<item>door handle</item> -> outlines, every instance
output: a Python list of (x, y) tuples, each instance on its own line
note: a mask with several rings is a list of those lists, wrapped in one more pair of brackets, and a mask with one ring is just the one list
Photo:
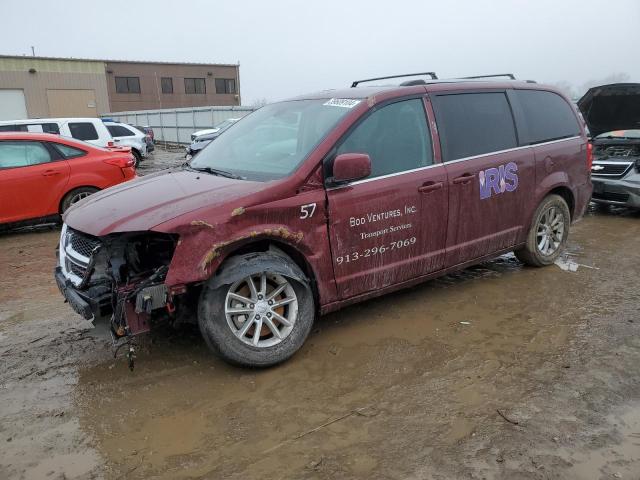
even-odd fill
[(465, 174), (461, 176), (453, 179), (452, 183), (455, 184), (465, 184), (469, 183), (472, 179), (476, 177), (476, 175), (474, 174)]
[(50, 176), (59, 175), (60, 173), (59, 171), (55, 170), (47, 170), (42, 173), (43, 176)]
[(443, 182), (428, 182), (419, 187), (418, 190), (421, 193), (427, 193), (443, 188)]

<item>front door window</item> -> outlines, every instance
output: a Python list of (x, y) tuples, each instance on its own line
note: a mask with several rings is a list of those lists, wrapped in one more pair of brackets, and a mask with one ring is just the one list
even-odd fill
[[(368, 178), (346, 185), (328, 189), (331, 251), (338, 292), (342, 299), (409, 280), (442, 267), (446, 226), (446, 176), (443, 165), (434, 165), (431, 140), (422, 98), (416, 98), (386, 105), (367, 115), (337, 146), (336, 153), (367, 153), (371, 159), (372, 173)], [(440, 190), (428, 189), (429, 203), (425, 204), (426, 192), (424, 185), (439, 185)]]

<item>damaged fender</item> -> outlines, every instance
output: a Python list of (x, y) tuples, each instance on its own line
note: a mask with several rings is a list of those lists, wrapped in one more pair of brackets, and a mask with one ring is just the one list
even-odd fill
[[(216, 289), (224, 285), (229, 285), (246, 277), (251, 274), (268, 270), (271, 273), (278, 274), (298, 281), (302, 283), (308, 283), (309, 280), (299, 267), (287, 256), (275, 248), (265, 252), (254, 252), (238, 255), (230, 258), (224, 262), (220, 270), (212, 279), (210, 287)], [(288, 262), (282, 262), (284, 258)]]

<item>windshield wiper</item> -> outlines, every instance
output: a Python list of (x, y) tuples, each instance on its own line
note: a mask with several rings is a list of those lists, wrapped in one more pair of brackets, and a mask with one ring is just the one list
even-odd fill
[(227, 171), (213, 168), (211, 167), (195, 167), (188, 164), (188, 168), (196, 171), (205, 172), (210, 174), (238, 180), (243, 180), (246, 178)]

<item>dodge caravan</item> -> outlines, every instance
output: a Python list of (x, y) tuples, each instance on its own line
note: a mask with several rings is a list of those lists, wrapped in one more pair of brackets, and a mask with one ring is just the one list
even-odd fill
[(463, 268), (512, 250), (526, 264), (538, 267), (553, 264), (565, 244), (571, 223), (582, 217), (591, 195), (589, 144), (575, 108), (558, 90), (531, 82), (471, 80), (415, 80), (397, 86), (349, 88), (312, 94), (264, 106), (234, 125), (187, 164), (99, 192), (73, 206), (65, 215), (54, 278), (71, 307), (88, 319), (109, 318), (112, 333), (124, 345), (132, 336), (149, 330), (152, 320), (196, 321), (208, 346), (229, 362), (247, 366), (270, 366), (291, 357), (306, 340), (316, 316)]

